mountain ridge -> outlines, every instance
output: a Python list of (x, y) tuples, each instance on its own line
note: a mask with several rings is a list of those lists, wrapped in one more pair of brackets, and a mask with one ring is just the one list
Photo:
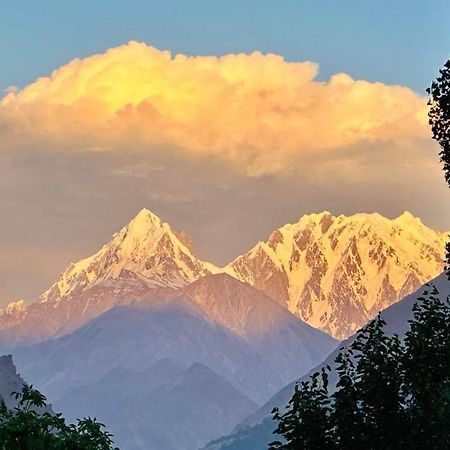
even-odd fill
[(253, 248), (224, 267), (218, 267), (200, 259), (193, 253), (191, 242), (185, 233), (173, 231), (172, 227), (150, 211), (144, 208), (99, 250), (91, 256), (71, 264), (35, 302), (25, 308), (22, 302), (9, 304), (0, 311), (0, 345), (6, 349), (27, 342), (36, 342), (68, 333), (100, 314), (116, 306), (137, 301), (160, 289), (180, 289), (209, 274), (226, 273), (261, 290), (304, 321), (340, 339), (344, 338), (368, 320), (379, 310), (391, 304), (440, 272), (444, 266), (444, 244), (446, 235), (427, 228), (420, 219), (407, 212), (391, 220), (377, 213), (334, 216), (328, 212), (301, 216), (297, 223), (285, 225), (273, 231), (266, 241), (260, 241)]
[(444, 267), (444, 249), (447, 235), (430, 229), (418, 218), (407, 211), (391, 221), (377, 213), (370, 214), (362, 213), (351, 216), (334, 216), (327, 212), (302, 216), (297, 223), (287, 224), (271, 233), (267, 241), (261, 241), (246, 253), (237, 258), (223, 269), (239, 279), (257, 287), (282, 303), (292, 312), (308, 323), (329, 333), (340, 340), (347, 337), (380, 310), (395, 302), (438, 274)]

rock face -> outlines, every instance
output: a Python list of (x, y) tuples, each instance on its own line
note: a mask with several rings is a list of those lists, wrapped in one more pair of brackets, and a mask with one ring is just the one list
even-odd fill
[(92, 256), (72, 265), (64, 272), (60, 276), (56, 283), (47, 290), (40, 298), (40, 302), (59, 301), (107, 280), (132, 277), (145, 282), (148, 287), (180, 287), (208, 273), (207, 264), (200, 261), (193, 255), (188, 245), (184, 244), (182, 240), (187, 243), (187, 237), (179, 233), (174, 233), (169, 225), (148, 210), (142, 209), (133, 220), (118, 233), (100, 250)]
[(10, 395), (14, 392), (18, 392), (21, 390), (25, 383), (19, 374), (18, 374), (11, 355), (0, 356), (0, 401), (5, 403), (8, 408), (12, 408), (16, 406), (16, 400)]
[(394, 220), (390, 220), (376, 213), (336, 217), (326, 212), (302, 217), (298, 223), (286, 225), (272, 233), (267, 242), (260, 242), (251, 250), (231, 263), (225, 270), (233, 276), (255, 286), (287, 306), (289, 310), (311, 325), (327, 332), (339, 339), (346, 338), (381, 310), (394, 303), (440, 273), (444, 267), (444, 251), (447, 234), (436, 232), (427, 227), (417, 218), (406, 212)]

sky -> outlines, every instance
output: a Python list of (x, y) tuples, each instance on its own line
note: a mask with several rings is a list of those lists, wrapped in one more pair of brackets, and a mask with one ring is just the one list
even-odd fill
[(0, 305), (21, 297), (30, 302), (49, 286), (69, 263), (93, 253), (145, 206), (179, 229), (190, 234), (200, 257), (222, 265), (266, 237), (274, 228), (297, 220), (302, 214), (327, 210), (337, 215), (377, 211), (391, 218), (408, 209), (427, 224), (442, 231), (450, 229), (450, 196), (443, 181), (437, 151), (427, 127), (425, 90), (450, 54), (450, 5), (445, 1), (377, 1), (221, 1), (165, 2), (98, 0), (22, 0), (0, 2)]

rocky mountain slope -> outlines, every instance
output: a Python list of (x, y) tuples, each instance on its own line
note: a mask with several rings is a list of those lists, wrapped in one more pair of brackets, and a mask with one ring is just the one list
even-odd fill
[(11, 395), (14, 392), (20, 392), (25, 383), (21, 376), (17, 372), (17, 370), (13, 362), (12, 355), (5, 355), (0, 357), (0, 402), (2, 402), (9, 408), (13, 408), (17, 404), (15, 400)]
[(447, 234), (434, 231), (424, 225), (421, 220), (406, 212), (394, 220), (390, 220), (378, 214), (357, 214), (353, 216), (335, 216), (325, 213), (303, 216), (296, 224), (288, 224), (273, 232), (266, 242), (260, 242), (252, 249), (232, 262), (225, 270), (233, 276), (257, 287), (287, 306), (289, 310), (311, 325), (327, 332), (339, 339), (345, 338), (355, 331), (379, 311), (394, 303), (440, 273), (444, 266), (444, 251)]

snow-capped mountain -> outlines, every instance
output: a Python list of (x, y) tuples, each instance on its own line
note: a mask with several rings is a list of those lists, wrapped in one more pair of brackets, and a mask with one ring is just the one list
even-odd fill
[(178, 233), (150, 211), (143, 208), (131, 222), (114, 235), (110, 241), (92, 256), (70, 265), (57, 280), (36, 302), (25, 309), (23, 303), (13, 303), (0, 312), (0, 346), (7, 349), (19, 344), (36, 342), (68, 333), (113, 307), (138, 301), (161, 289), (179, 289), (208, 274), (224, 272), (261, 290), (312, 326), (324, 330), (339, 339), (347, 337), (380, 310), (388, 306), (438, 274), (444, 267), (443, 257), (446, 234), (437, 232), (427, 227), (417, 218), (406, 212), (392, 221), (378, 214), (360, 214), (336, 217), (326, 212), (304, 216), (296, 224), (288, 224), (273, 232), (266, 242), (260, 242), (251, 250), (221, 269), (196, 257), (185, 234)]
[(257, 287), (287, 306), (289, 310), (311, 325), (328, 332), (338, 339), (343, 339), (355, 331), (379, 311), (394, 303), (440, 273), (444, 266), (444, 250), (447, 234), (434, 231), (424, 225), (421, 220), (406, 212), (392, 221), (378, 214), (358, 214), (351, 216), (334, 216), (327, 212), (303, 216), (297, 223), (288, 224), (273, 232), (266, 242), (260, 242), (247, 253), (233, 261), (225, 270), (233, 276)]
[(150, 287), (180, 287), (208, 273), (208, 263), (203, 263), (194, 256), (190, 248), (190, 243), (184, 234), (174, 232), (169, 225), (147, 209), (142, 209), (132, 221), (113, 236), (113, 238), (94, 255), (69, 266), (67, 270), (62, 273), (56, 283), (47, 290), (40, 298), (41, 302), (58, 300), (86, 289), (106, 280), (130, 276), (140, 279)]
[(24, 343), (28, 344), (70, 332), (102, 313), (119, 304), (125, 304), (136, 301), (154, 291), (161, 288), (168, 289), (179, 288), (217, 269), (211, 264), (200, 261), (192, 252), (189, 239), (182, 233), (177, 233), (166, 223), (147, 209), (143, 209), (105, 245), (94, 255), (70, 265), (50, 288), (39, 297), (38, 301), (24, 309), (22, 304), (14, 304), (7, 307), (0, 316), (0, 345), (5, 348)]

